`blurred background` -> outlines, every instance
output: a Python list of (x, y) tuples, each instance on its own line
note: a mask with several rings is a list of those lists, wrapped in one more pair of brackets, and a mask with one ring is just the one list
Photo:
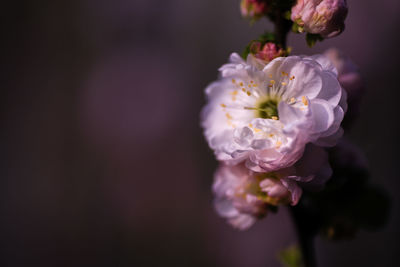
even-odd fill
[[(2, 4), (1, 78), (0, 185), (0, 266), (273, 266), (279, 266), (276, 256), (279, 251), (296, 242), (296, 236), (288, 211), (283, 208), (279, 213), (259, 222), (247, 232), (237, 232), (214, 212), (210, 187), (216, 162), (203, 137), (199, 122), (199, 112), (205, 101), (203, 89), (217, 77), (217, 68), (225, 62), (231, 52), (241, 51), (250, 40), (272, 27), (265, 19), (252, 26), (240, 17), (239, 0), (201, 1), (91, 0), (45, 1), (11, 1)], [(335, 46), (352, 58), (359, 67), (368, 89), (361, 107), (361, 116), (348, 136), (365, 152), (368, 159), (373, 183), (386, 189), (392, 200), (391, 214), (385, 227), (377, 232), (360, 231), (355, 240), (336, 242), (317, 239), (317, 260), (320, 266), (398, 266), (400, 210), (399, 179), (397, 170), (399, 158), (399, 47), (400, 3), (396, 0), (367, 1), (350, 0), (346, 31), (338, 37), (318, 44), (313, 49), (307, 48), (303, 35), (290, 35), (289, 42), (295, 54), (314, 54)]]

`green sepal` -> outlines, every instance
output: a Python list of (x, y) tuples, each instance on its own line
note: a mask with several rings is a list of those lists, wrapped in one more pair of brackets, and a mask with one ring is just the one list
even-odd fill
[(317, 34), (315, 34), (307, 33), (306, 36), (306, 40), (307, 44), (310, 48), (314, 46), (315, 45), (317, 41), (323, 41), (324, 39), (321, 35)]

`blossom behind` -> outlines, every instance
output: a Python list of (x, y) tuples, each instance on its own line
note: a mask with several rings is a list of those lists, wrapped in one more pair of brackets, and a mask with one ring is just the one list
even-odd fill
[(291, 167), (272, 172), (260, 173), (254, 172), (248, 169), (243, 163), (238, 165), (230, 166), (222, 163), (219, 167), (215, 174), (213, 187), (213, 191), (215, 195), (215, 207), (220, 216), (226, 218), (231, 225), (241, 230), (247, 229), (255, 223), (260, 218), (264, 217), (270, 209), (275, 210), (278, 205), (296, 205), (302, 194), (301, 184), (311, 187), (323, 184), (329, 179), (331, 172), (326, 152), (322, 149), (312, 145), (307, 147), (307, 153), (298, 163)]

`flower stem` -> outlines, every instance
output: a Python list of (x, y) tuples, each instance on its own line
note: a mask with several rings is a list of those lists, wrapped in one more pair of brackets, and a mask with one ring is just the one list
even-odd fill
[[(304, 207), (298, 205), (294, 207), (290, 207), (291, 212), (294, 223), (296, 227), (298, 238), (299, 243), (302, 255), (303, 261), (305, 267), (316, 267), (316, 264), (314, 248), (314, 243), (315, 231), (312, 223), (310, 222), (311, 218), (307, 213)], [(282, 10), (277, 10), (275, 15), (273, 21), (275, 25), (275, 34), (277, 43), (284, 49), (286, 49), (287, 41), (287, 36), (292, 26), (292, 22), (284, 17)]]
[[(299, 205), (290, 207), (291, 214), (295, 225), (298, 237), (298, 241), (300, 246), (304, 267), (316, 267), (315, 251), (314, 247), (315, 227), (313, 220), (312, 215), (307, 213), (307, 211), (304, 206), (303, 207), (300, 202)], [(287, 49), (287, 36), (290, 31), (292, 27), (292, 21), (285, 18), (284, 14), (285, 10), (277, 9), (271, 18), (274, 23), (275, 27), (275, 33), (276, 43), (280, 45), (283, 49)]]
[(313, 225), (311, 216), (309, 216), (304, 210), (304, 208), (300, 206), (290, 207), (290, 209), (294, 223), (296, 227), (298, 238), (299, 243), (302, 255), (303, 262), (305, 267), (317, 267), (315, 256), (314, 241), (315, 233)]
[(273, 21), (275, 25), (275, 35), (277, 44), (278, 44), (284, 49), (286, 49), (286, 44), (287, 36), (292, 26), (292, 22), (284, 18), (284, 17), (281, 10), (278, 10), (275, 15)]

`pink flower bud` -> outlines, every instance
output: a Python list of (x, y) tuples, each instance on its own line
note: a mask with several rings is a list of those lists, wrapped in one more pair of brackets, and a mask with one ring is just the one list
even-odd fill
[(257, 19), (261, 18), (266, 12), (267, 10), (267, 6), (265, 2), (266, 1), (258, 0), (242, 0), (241, 3), (241, 13), (243, 17)]
[(284, 55), (285, 51), (281, 48), (277, 47), (275, 43), (270, 42), (266, 43), (262, 49), (261, 48), (261, 43), (259, 42), (253, 42), (250, 48), (250, 52), (257, 58), (268, 62), (272, 61), (273, 59)]
[(348, 10), (346, 0), (297, 0), (297, 4), (292, 7), (291, 19), (305, 31), (314, 34), (319, 34), (325, 38), (333, 37), (341, 33), (345, 29), (344, 21), (347, 15)]

